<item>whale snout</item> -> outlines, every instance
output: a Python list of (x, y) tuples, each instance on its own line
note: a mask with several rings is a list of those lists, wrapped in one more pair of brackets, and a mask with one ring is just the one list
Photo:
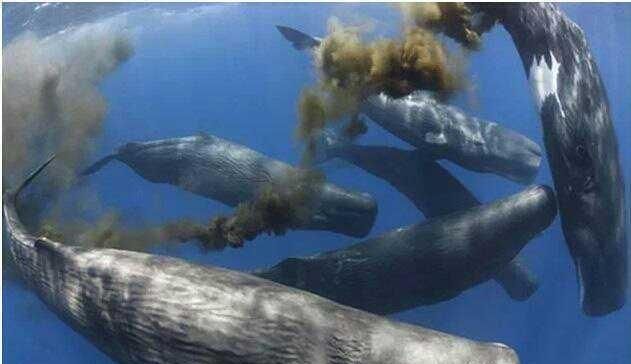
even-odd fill
[[(563, 206), (562, 225), (568, 246), (576, 267), (576, 273), (579, 286), (580, 301), (584, 314), (591, 316), (602, 316), (617, 310), (625, 304), (628, 278), (628, 246), (625, 223), (624, 198), (621, 179), (611, 176), (606, 170), (598, 174), (599, 168), (589, 167), (584, 174), (578, 174), (578, 178), (565, 178), (561, 191), (565, 188), (565, 193), (558, 193)], [(600, 166), (606, 166), (610, 163), (599, 163)]]
[(535, 142), (523, 135), (508, 129), (501, 127), (496, 127), (492, 137), (493, 142), (489, 144), (494, 164), (498, 174), (519, 183), (528, 184), (534, 180), (538, 172), (542, 158), (542, 150)]
[(486, 343), (483, 350), (489, 352), (489, 355), (484, 355), (489, 357), (489, 361), (480, 361), (485, 363), (502, 364), (519, 364), (519, 357), (516, 351), (512, 348), (507, 345), (500, 343)]
[[(608, 250), (578, 256), (574, 258), (576, 265), (577, 273), (577, 277), (580, 289), (580, 300), (584, 313), (590, 316), (602, 316), (619, 309), (625, 304), (627, 283), (627, 254), (625, 249), (616, 249), (612, 251)], [(618, 242), (617, 246), (624, 246), (623, 242)], [(589, 238), (588, 236), (582, 239)]]
[(544, 185), (533, 185), (524, 190), (521, 194), (523, 197), (515, 202), (512, 207), (514, 214), (509, 215), (518, 220), (524, 218), (529, 219), (529, 224), (537, 227), (540, 231), (548, 227), (557, 215), (558, 210), (556, 202), (556, 197), (551, 187)]
[(494, 363), (499, 364), (519, 364), (520, 362), (517, 354), (515, 350), (504, 344), (500, 343), (489, 343), (488, 345), (494, 349), (496, 356)]
[(374, 224), (377, 213), (377, 203), (370, 194), (347, 190), (330, 184), (325, 184), (321, 189), (319, 207), (316, 213), (308, 223), (306, 228), (315, 229), (324, 229), (349, 236), (361, 238), (367, 236)]

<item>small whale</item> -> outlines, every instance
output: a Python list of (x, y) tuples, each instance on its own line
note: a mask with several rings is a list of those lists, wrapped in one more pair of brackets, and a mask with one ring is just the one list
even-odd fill
[[(336, 136), (332, 133), (324, 133), (319, 148), (323, 154), (322, 161), (334, 158), (338, 158), (348, 162), (386, 181), (409, 199), (426, 218), (433, 218), (480, 205), (479, 201), (475, 197), (463, 184), (437, 162), (421, 151), (415, 150), (406, 150), (385, 146), (369, 146), (352, 144)], [(498, 272), (495, 279), (513, 299), (520, 301), (526, 300), (539, 288), (536, 276), (517, 257), (505, 267)]]
[[(117, 152), (101, 159), (84, 170), (83, 175), (92, 175), (114, 159), (126, 164), (142, 177), (151, 182), (171, 184), (201, 196), (218, 201), (233, 207), (240, 203), (253, 199), (263, 186), (270, 183), (278, 183), (295, 169), (288, 164), (271, 158), (239, 144), (211, 135), (200, 135), (143, 142), (131, 142), (119, 148)], [(370, 231), (377, 215), (377, 204), (370, 194), (347, 190), (330, 183), (324, 183), (318, 190), (316, 212), (300, 228), (310, 230), (325, 230), (356, 237), (365, 237)]]
[(74, 247), (29, 233), (21, 223), (15, 204), (19, 194), (52, 159), (50, 159), (28, 177), (21, 186), (3, 194), (3, 215), (12, 256), (22, 277), (54, 313), (115, 361), (130, 364), (276, 363), (401, 364), (429, 363), (438, 364), (466, 363), (475, 364), (518, 364), (516, 352), (503, 344), (479, 342), (391, 320), (342, 305), (316, 295), (233, 270), (195, 265), (180, 259), (128, 251)]
[(544, 186), (532, 186), (519, 193), (488, 204), (457, 212), (391, 231), (377, 237), (340, 249), (301, 258), (289, 258), (270, 268), (254, 271), (257, 276), (311, 292), (349, 306), (379, 314), (389, 314), (423, 305), (429, 305), (456, 297), (463, 291), (493, 277), (504, 267), (513, 260), (526, 243), (550, 225), (556, 215), (556, 201), (551, 188)]
[[(369, 96), (360, 104), (360, 111), (387, 131), (420, 150), (432, 155), (437, 159), (446, 159), (464, 168), (481, 173), (493, 173), (519, 183), (530, 184), (536, 176), (540, 165), (542, 153), (540, 148), (535, 142), (516, 132), (496, 123), (469, 116), (457, 108), (437, 101), (430, 93), (423, 91), (416, 91), (410, 95), (395, 99), (382, 94)], [(287, 28), (283, 27), (280, 33), (293, 43), (319, 45), (321, 41), (295, 29), (289, 38)]]
[(480, 4), (479, 9), (496, 18), (510, 34), (522, 61), (542, 123), (546, 150), (558, 198), (562, 227), (567, 244), (576, 266), (580, 290), (580, 301), (584, 313), (591, 316), (600, 316), (619, 309), (625, 304), (628, 275), (628, 246), (625, 222), (624, 182), (619, 160), (617, 140), (610, 115), (607, 95), (595, 61), (590, 52), (583, 31), (551, 3), (516, 3), (511, 5)]

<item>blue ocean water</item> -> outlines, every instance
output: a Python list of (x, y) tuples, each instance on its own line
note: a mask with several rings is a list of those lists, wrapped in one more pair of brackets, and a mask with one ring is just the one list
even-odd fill
[[(205, 132), (237, 142), (281, 160), (298, 163), (300, 148), (294, 137), (297, 97), (303, 87), (314, 82), (310, 57), (294, 50), (275, 29), (276, 24), (292, 26), (312, 34), (324, 35), (329, 17), (371, 22), (380, 34), (391, 35), (399, 31), (400, 16), (395, 8), (382, 4), (218, 4), (154, 5), (150, 4), (85, 6), (73, 16), (53, 18), (33, 12), (36, 5), (3, 5), (3, 47), (25, 28), (44, 33), (56, 32), (71, 24), (100, 21), (122, 16), (133, 31), (135, 54), (104, 80), (100, 87), (109, 107), (94, 159), (129, 141), (185, 136)], [(588, 318), (580, 310), (575, 272), (557, 218), (551, 227), (527, 245), (520, 255), (540, 278), (541, 286), (536, 294), (524, 303), (511, 300), (494, 281), (485, 282), (449, 301), (396, 314), (395, 319), (483, 341), (501, 341), (516, 349), (523, 363), (631, 363), (631, 306), (604, 317)], [(483, 51), (471, 54), (467, 70), (477, 91), (456, 97), (452, 102), (475, 115), (501, 123), (524, 134), (543, 146), (541, 128), (518, 55), (507, 33), (499, 26), (484, 36)], [(3, 280), (3, 363), (112, 363), (110, 359), (53, 315), (34, 294), (12, 280)], [(620, 147), (620, 154), (627, 183), (631, 175), (631, 17), (630, 4), (560, 4), (561, 9), (584, 30), (606, 86)], [(115, 207), (131, 219), (157, 222), (186, 216), (204, 220), (229, 208), (170, 186), (147, 183), (121, 163), (113, 163), (89, 180), (105, 205)], [(155, 248), (156, 253), (174, 255), (194, 262), (243, 270), (272, 265), (288, 256), (300, 256), (345, 246), (358, 240), (325, 232), (291, 232), (281, 237), (260, 237), (242, 249), (203, 254), (192, 244)], [(379, 203), (379, 214), (371, 236), (424, 219), (414, 206), (388, 184), (354, 167), (333, 162), (325, 168), (328, 179), (339, 185), (371, 193)], [(523, 187), (502, 178), (470, 172), (442, 161), (484, 203), (517, 192)], [(410, 147), (371, 123), (367, 134), (359, 141), (363, 144)], [(535, 183), (553, 185), (545, 159)]]

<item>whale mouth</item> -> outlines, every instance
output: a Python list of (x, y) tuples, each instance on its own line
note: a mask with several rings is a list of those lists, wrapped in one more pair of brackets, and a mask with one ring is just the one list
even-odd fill
[(559, 194), (560, 201), (564, 206), (565, 214), (561, 220), (565, 237), (576, 267), (576, 274), (580, 292), (580, 303), (585, 314), (589, 316), (602, 316), (618, 310), (625, 304), (628, 278), (627, 264), (628, 256), (628, 245), (624, 223), (624, 212), (620, 206), (622, 198), (615, 183), (608, 183), (609, 177), (606, 173), (592, 173), (593, 167), (583, 169), (582, 174), (566, 177), (567, 184), (559, 189), (567, 191)]
[(537, 175), (542, 159), (542, 149), (536, 143), (524, 136), (511, 130), (502, 128), (497, 128), (495, 135), (490, 135), (489, 138), (492, 142), (488, 147), (491, 156), (490, 167), (490, 171), (509, 179), (522, 184), (531, 184)]
[(366, 236), (371, 230), (374, 224), (377, 213), (377, 205), (373, 197), (366, 193), (360, 193), (347, 191), (337, 187), (328, 184), (322, 187), (319, 206), (316, 212), (306, 224), (305, 229), (326, 230), (342, 234), (349, 236), (361, 238)]
[(626, 298), (627, 275), (625, 270), (626, 266), (626, 253), (619, 254), (595, 254), (575, 258), (577, 272), (577, 276), (580, 292), (580, 302), (584, 313), (590, 316), (603, 316), (619, 309), (625, 304)]
[(602, 221), (595, 224), (583, 224), (579, 227), (579, 221), (572, 225), (566, 224), (562, 227), (567, 232), (568, 241), (574, 242), (570, 246), (576, 268), (576, 275), (579, 288), (579, 295), (580, 303), (585, 314), (589, 316), (602, 316), (617, 310), (625, 304), (627, 285), (627, 244), (625, 234), (610, 236), (597, 229), (606, 222)]
[(347, 210), (330, 209), (326, 210), (320, 211), (313, 216), (309, 224), (314, 227), (319, 225), (327, 230), (349, 236), (361, 238), (367, 236), (371, 229), (374, 221), (374, 216), (377, 214), (373, 214), (369, 211), (362, 212)]

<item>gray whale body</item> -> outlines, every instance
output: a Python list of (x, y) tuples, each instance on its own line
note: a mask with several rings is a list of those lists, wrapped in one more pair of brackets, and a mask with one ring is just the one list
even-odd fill
[(379, 314), (388, 314), (453, 298), (464, 290), (489, 279), (512, 260), (529, 240), (549, 226), (556, 215), (556, 202), (552, 190), (546, 186), (533, 186), (519, 193), (494, 202), (394, 230), (348, 247), (303, 258), (289, 258), (268, 269), (255, 271), (256, 275), (290, 286), (309, 291), (343, 304)]
[[(404, 150), (392, 147), (345, 144), (325, 137), (330, 142), (325, 142), (324, 149), (324, 159), (338, 158), (346, 161), (386, 181), (409, 199), (426, 218), (433, 218), (480, 205), (480, 201), (457, 179), (453, 175), (425, 153), (417, 150)], [(513, 299), (523, 301), (530, 297), (538, 288), (538, 282), (536, 276), (517, 257), (495, 275), (495, 279)]]
[(493, 173), (523, 184), (527, 184), (533, 181), (537, 174), (541, 160), (541, 150), (537, 144), (526, 137), (499, 124), (466, 115), (456, 107), (444, 104), (436, 100), (428, 92), (418, 91), (405, 97), (394, 99), (383, 94), (370, 96), (361, 104), (361, 111), (371, 119), (386, 130), (413, 146), (434, 156), (435, 159), (445, 159), (455, 163), (464, 168), (481, 173)]
[(628, 247), (624, 207), (624, 183), (619, 161), (617, 140), (610, 115), (607, 95), (596, 64), (590, 52), (583, 31), (554, 5), (529, 3), (504, 5), (479, 4), (479, 9), (497, 18), (513, 39), (530, 83), (543, 127), (545, 145), (558, 199), (563, 232), (570, 252), (576, 265), (580, 291), (580, 300), (584, 313), (594, 316), (603, 315), (621, 308), (625, 304), (628, 275), (627, 251)]
[[(94, 173), (112, 160), (118, 160), (126, 164), (142, 177), (154, 183), (168, 183), (207, 198), (219, 201), (230, 206), (235, 206), (242, 202), (253, 199), (262, 187), (271, 182), (279, 182), (295, 168), (281, 161), (275, 160), (242, 145), (211, 135), (201, 135), (144, 142), (132, 142), (123, 146), (115, 153), (96, 162), (85, 170), (82, 174), (87, 175)], [(355, 237), (365, 237), (370, 231), (377, 215), (377, 204), (369, 194), (347, 190), (330, 183), (324, 183), (319, 189), (316, 212), (309, 220), (304, 222), (300, 228), (310, 230), (327, 230)]]
[[(24, 280), (59, 317), (117, 362), (131, 364), (203, 364), (335, 363), (340, 364), (404, 364), (425, 363), (516, 364), (520, 361), (513, 350), (502, 344), (482, 343), (394, 321), (338, 304), (318, 296), (246, 274), (225, 269), (199, 266), (178, 259), (134, 252), (109, 249), (88, 249), (69, 246), (29, 234), (21, 223), (14, 203), (21, 188), (3, 195), (3, 215), (11, 253)], [(29, 177), (23, 186), (32, 180), (37, 172)]]

